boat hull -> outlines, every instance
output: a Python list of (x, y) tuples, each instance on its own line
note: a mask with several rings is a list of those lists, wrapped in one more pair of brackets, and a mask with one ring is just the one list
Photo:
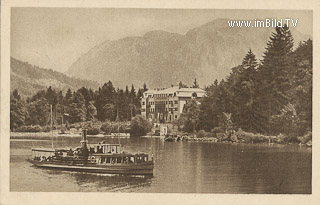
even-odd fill
[(30, 159), (26, 160), (28, 161), (39, 168), (54, 169), (68, 171), (84, 172), (95, 173), (116, 174), (123, 175), (153, 175), (153, 162), (147, 162), (143, 164), (129, 164), (107, 165), (97, 165), (92, 163), (80, 164), (73, 164), (70, 162), (41, 162), (36, 160)]

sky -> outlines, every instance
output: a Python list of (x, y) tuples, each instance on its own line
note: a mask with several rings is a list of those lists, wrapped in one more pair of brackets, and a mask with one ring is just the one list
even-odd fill
[(227, 18), (237, 20), (249, 20), (270, 18), (275, 19), (286, 18), (299, 19), (296, 29), (305, 34), (312, 36), (312, 11), (294, 10), (224, 10), (209, 9), (207, 10), (201, 9), (143, 9), (97, 8), (32, 8), (12, 8), (11, 13), (11, 56), (18, 59), (41, 67), (64, 72), (83, 54), (91, 48), (107, 40), (115, 40), (130, 36), (143, 36), (146, 32), (154, 30), (162, 30), (175, 33), (184, 34), (189, 30), (202, 25), (218, 18)]

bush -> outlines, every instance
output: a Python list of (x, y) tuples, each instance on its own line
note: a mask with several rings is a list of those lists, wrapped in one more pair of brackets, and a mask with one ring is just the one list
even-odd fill
[(110, 134), (113, 129), (111, 123), (109, 122), (106, 122), (102, 123), (102, 124), (100, 128), (101, 130), (102, 131), (107, 134)]
[(305, 144), (309, 141), (311, 140), (312, 142), (312, 132), (310, 131), (308, 131), (304, 136), (300, 137), (299, 136), (297, 140), (299, 140), (297, 141), (303, 144)]
[(237, 142), (238, 140), (236, 135), (232, 135), (230, 138), (231, 141), (233, 142)]
[(267, 136), (257, 133), (259, 134), (253, 134), (252, 141), (254, 143), (259, 143), (268, 142), (269, 140), (269, 136)]
[(216, 135), (218, 142), (220, 142), (228, 140), (228, 136), (224, 133), (216, 133)]
[(150, 132), (152, 128), (152, 124), (146, 120), (140, 115), (136, 115), (132, 120), (131, 123), (130, 128), (130, 134), (134, 136), (143, 136)]
[[(276, 138), (276, 143), (295, 143), (299, 142), (298, 139), (299, 138), (295, 136), (291, 136), (285, 135), (280, 133)], [(274, 141), (273, 139), (272, 141)]]
[(238, 129), (238, 131), (234, 133), (234, 135), (237, 139), (237, 140), (241, 142), (248, 143), (252, 142), (255, 143), (259, 143), (268, 142), (269, 140), (269, 136), (266, 136), (258, 133), (254, 133), (246, 132), (241, 129)]
[(100, 133), (100, 129), (96, 127), (90, 127), (89, 129), (88, 127), (87, 134), (90, 135), (96, 135)]
[(210, 138), (215, 138), (215, 135), (213, 133), (209, 132), (207, 132), (205, 136), (205, 137)]
[(197, 133), (196, 137), (198, 138), (202, 138), (206, 137), (206, 133), (207, 135), (206, 131), (202, 130), (201, 130)]
[(214, 136), (217, 137), (218, 132), (219, 133), (223, 133), (226, 131), (222, 130), (224, 129), (220, 127), (216, 127), (212, 129), (211, 132), (211, 134), (212, 132)]
[(42, 130), (41, 126), (39, 125), (31, 125), (29, 126), (22, 126), (16, 129), (16, 131), (21, 132), (41, 132)]

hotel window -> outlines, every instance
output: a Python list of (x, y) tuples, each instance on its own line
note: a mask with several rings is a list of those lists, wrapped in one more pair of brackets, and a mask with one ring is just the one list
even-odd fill
[(142, 105), (145, 105), (145, 102), (142, 102)]
[(178, 104), (178, 101), (175, 101), (175, 104)]
[(175, 115), (175, 119), (177, 119), (177, 117), (179, 116)]
[(178, 108), (173, 109), (176, 111), (178, 111)]

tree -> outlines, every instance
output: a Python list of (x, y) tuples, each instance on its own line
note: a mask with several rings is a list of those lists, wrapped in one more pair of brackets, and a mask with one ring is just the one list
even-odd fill
[(185, 114), (179, 116), (184, 119), (179, 119), (183, 121), (184, 121), (184, 131), (189, 132), (194, 132), (196, 131), (199, 124), (199, 117), (200, 111), (198, 103), (195, 99), (192, 99), (185, 105), (183, 113)]
[(142, 117), (144, 116), (138, 115), (132, 119), (130, 127), (130, 134), (134, 136), (143, 136), (147, 134), (147, 133), (151, 131), (152, 126), (153, 125)]
[(71, 123), (80, 122), (84, 122), (86, 119), (87, 113), (86, 109), (85, 100), (82, 94), (78, 91), (74, 93), (72, 102), (71, 103), (67, 108), (67, 112), (69, 115), (69, 119)]
[(17, 90), (14, 90), (10, 97), (10, 130), (15, 131), (13, 130), (25, 124), (25, 121), (28, 115), (27, 109), (25, 105), (25, 102), (21, 100), (21, 98)]
[(143, 86), (142, 92), (144, 92), (148, 91), (148, 89), (146, 83), (144, 83)]
[(91, 120), (95, 119), (95, 118), (97, 114), (97, 110), (95, 106), (94, 105), (94, 101), (89, 101), (87, 107), (87, 113), (86, 118), (87, 120)]
[(301, 136), (307, 132), (312, 130), (312, 75), (313, 77), (312, 65), (313, 61), (312, 60), (313, 57), (312, 52), (312, 41), (313, 40), (309, 39), (301, 44), (292, 54), (292, 58), (294, 59), (294, 65), (296, 69), (294, 73), (293, 80), (293, 84), (292, 84), (290, 92), (292, 96), (292, 100), (291, 101), (295, 108), (297, 113), (297, 115), (300, 121), (297, 125), (298, 126), (296, 134)]
[(43, 97), (42, 97), (32, 102), (28, 105), (28, 114), (29, 112), (28, 123), (30, 125), (37, 125), (44, 126), (50, 124), (50, 105), (47, 99)]
[(255, 131), (258, 127), (256, 123), (256, 118), (258, 114), (256, 112), (257, 101), (255, 99), (256, 76), (257, 66), (258, 66), (256, 58), (251, 49), (250, 49), (244, 58), (241, 66), (236, 67), (233, 71), (235, 76), (236, 76), (233, 80), (233, 85), (232, 83), (231, 88), (233, 95), (233, 100), (232, 98), (233, 105), (232, 114), (233, 112), (234, 121), (237, 126), (247, 131), (251, 132)]
[[(106, 111), (105, 107), (108, 103), (109, 105), (113, 105), (115, 104), (116, 96), (115, 89), (111, 81), (108, 81), (110, 82), (104, 84), (101, 89), (99, 87), (99, 90), (96, 101), (97, 114), (97, 118), (101, 121), (105, 121), (106, 118), (107, 120)], [(110, 119), (110, 115), (109, 117), (108, 119)], [(111, 118), (113, 118), (112, 116)]]
[(272, 133), (271, 126), (271, 121), (272, 115), (278, 115), (283, 107), (288, 104), (290, 99), (288, 91), (290, 90), (291, 84), (291, 78), (293, 73), (292, 68), (292, 60), (291, 56), (293, 44), (293, 39), (289, 29), (287, 26), (280, 28), (281, 27), (276, 27), (275, 31), (270, 38), (269, 42), (267, 43), (267, 47), (263, 57), (262, 64), (259, 68), (257, 76), (258, 76), (257, 95), (258, 93), (257, 100), (259, 103), (259, 111), (264, 114), (261, 115), (260, 124), (265, 124), (265, 126), (260, 128), (260, 130), (268, 133)]
[(179, 85), (179, 89), (182, 88), (187, 88), (187, 85), (183, 84), (180, 80)]
[(197, 82), (196, 77), (193, 83), (192, 88), (199, 88), (199, 84)]

